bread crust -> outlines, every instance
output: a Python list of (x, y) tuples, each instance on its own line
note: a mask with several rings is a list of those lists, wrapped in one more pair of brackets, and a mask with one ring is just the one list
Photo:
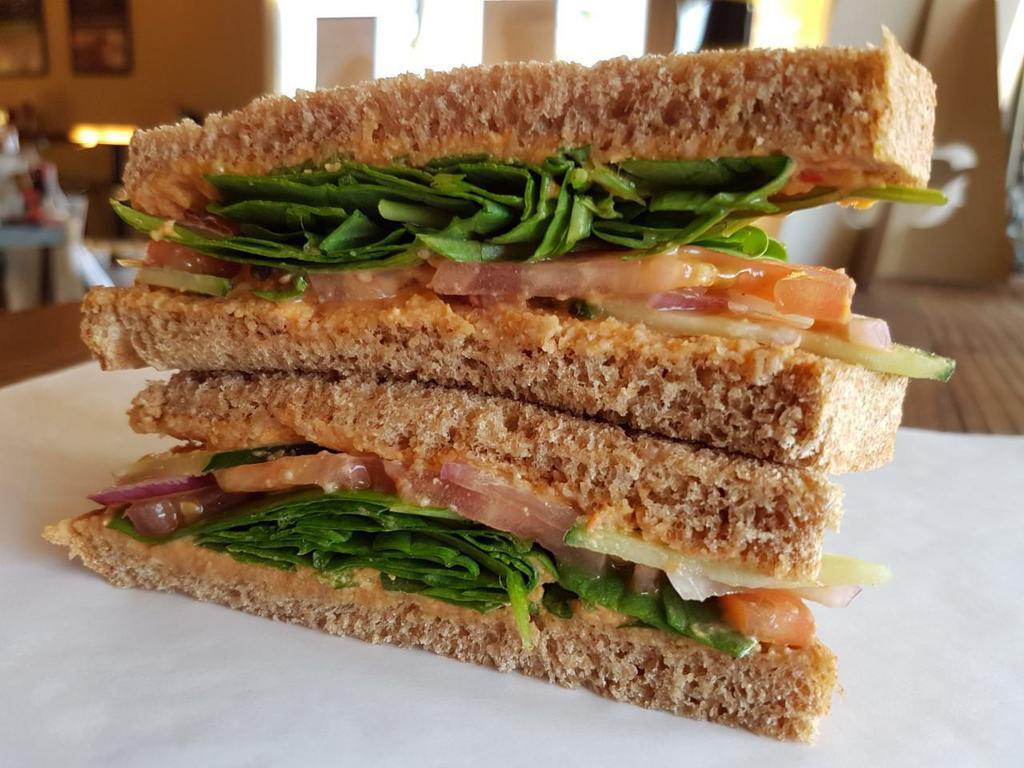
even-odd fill
[(629, 433), (620, 428), (512, 400), (409, 382), (381, 384), (367, 377), (300, 374), (179, 373), (166, 382), (153, 382), (135, 398), (128, 416), (135, 431), (168, 434), (218, 450), (303, 441), (357, 454), (370, 453), (414, 468), (437, 472), (445, 461), (468, 464), (496, 478), (579, 509), (600, 527), (629, 532), (692, 556), (738, 564), (776, 578), (813, 579), (819, 570), (824, 531), (839, 522), (841, 491), (817, 472), (782, 466), (664, 439)]
[(512, 63), (403, 76), (287, 97), (266, 95), (234, 113), (208, 115), (202, 127), (190, 121), (134, 133), (124, 179), (126, 192), (135, 207), (153, 214), (177, 218), (187, 209), (200, 210), (216, 193), (201, 177), (208, 172), (265, 173), (276, 168), (342, 156), (369, 163), (407, 162), (416, 165), (440, 156), (483, 152), (500, 158), (536, 162), (564, 147), (590, 145), (593, 158), (606, 162), (628, 158), (679, 159), (788, 154), (825, 184), (873, 186), (886, 183), (922, 186), (928, 181), (933, 140), (935, 85), (925, 68), (908, 56), (886, 29), (881, 48), (714, 51), (683, 55), (612, 59), (588, 68), (568, 62)]
[(676, 337), (647, 327), (611, 319), (588, 321), (522, 305), (502, 304), (480, 309), (446, 302), (435, 295), (416, 293), (385, 301), (317, 305), (305, 302), (275, 303), (251, 297), (219, 299), (139, 286), (125, 289), (93, 288), (83, 302), (83, 339), (106, 369), (152, 366), (158, 369), (262, 371), (299, 370), (363, 374), (389, 380), (416, 380), (523, 400), (680, 440), (691, 441), (784, 464), (835, 472), (863, 470), (883, 465), (891, 459), (907, 379), (823, 358), (796, 349), (714, 337)]
[(383, 591), (376, 579), (360, 578), (352, 588), (336, 589), (321, 582), (311, 570), (291, 572), (237, 562), (231, 556), (193, 545), (186, 539), (159, 545), (146, 545), (105, 526), (110, 514), (99, 510), (49, 526), (43, 535), (116, 586), (173, 591), (258, 615), (367, 641), (421, 649), (460, 660), (541, 678), (568, 688), (582, 687), (609, 698), (696, 719), (708, 720), (783, 739), (813, 740), (818, 717), (828, 712), (836, 676), (834, 655), (818, 641), (802, 649), (763, 648), (738, 660), (684, 638), (640, 628), (620, 627), (621, 618), (602, 610), (577, 610), (572, 620), (559, 619), (543, 611), (534, 620), (534, 649), (525, 651), (507, 609), (481, 614), (418, 595)]

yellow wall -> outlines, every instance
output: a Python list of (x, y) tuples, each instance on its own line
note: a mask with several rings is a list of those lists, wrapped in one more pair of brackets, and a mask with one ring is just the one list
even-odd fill
[(41, 128), (48, 132), (62, 132), (72, 122), (128, 123), (146, 126), (177, 120), (182, 108), (202, 113), (238, 107), (270, 88), (272, 59), (268, 11), (264, 0), (134, 0), (130, 3), (134, 65), (130, 75), (83, 76), (71, 74), (67, 4), (64, 0), (44, 0), (50, 72), (42, 78), (0, 78), (0, 106), (32, 101), (39, 112)]
[[(39, 130), (50, 135), (65, 135), (71, 123), (86, 122), (135, 124), (144, 127), (177, 121), (183, 110), (200, 114), (237, 108), (272, 87), (271, 15), (265, 0), (134, 0), (130, 3), (134, 62), (130, 75), (84, 76), (71, 74), (66, 0), (44, 0), (49, 58), (48, 75), (37, 78), (0, 78), (0, 107), (32, 102), (39, 115)], [(106, 202), (113, 190), (114, 160), (111, 147), (83, 149), (62, 142), (43, 147), (43, 156), (57, 165), (62, 186), (68, 191), (88, 194), (90, 205), (86, 231), (89, 236), (111, 236), (114, 232), (114, 219)]]

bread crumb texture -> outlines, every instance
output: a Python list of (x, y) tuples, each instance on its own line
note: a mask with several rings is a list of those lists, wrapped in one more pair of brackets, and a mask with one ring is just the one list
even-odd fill
[(417, 595), (383, 591), (375, 579), (359, 579), (355, 587), (336, 589), (321, 582), (311, 570), (290, 572), (236, 562), (228, 555), (194, 546), (187, 540), (149, 546), (106, 527), (107, 513), (95, 512), (49, 526), (43, 535), (117, 586), (173, 591), (261, 616), (367, 641), (421, 649), (464, 661), (541, 678), (568, 688), (583, 687), (605, 697), (692, 718), (736, 726), (781, 739), (812, 741), (819, 717), (828, 712), (836, 678), (836, 663), (830, 651), (817, 641), (802, 649), (764, 648), (738, 660), (684, 638), (641, 628), (620, 627), (616, 616), (597, 610), (579, 610), (567, 621), (543, 612), (534, 619), (534, 649), (525, 650), (507, 609), (481, 614)]
[(837, 472), (871, 469), (890, 461), (907, 379), (812, 355), (797, 349), (715, 337), (677, 337), (639, 325), (611, 319), (590, 322), (515, 303), (479, 308), (447, 303), (431, 293), (414, 293), (391, 300), (317, 305), (300, 301), (278, 304), (253, 297), (220, 299), (140, 286), (91, 290), (83, 303), (83, 338), (105, 369), (151, 366), (158, 369), (360, 373), (382, 380), (415, 380), (531, 402), (671, 438), (695, 442), (780, 463)]

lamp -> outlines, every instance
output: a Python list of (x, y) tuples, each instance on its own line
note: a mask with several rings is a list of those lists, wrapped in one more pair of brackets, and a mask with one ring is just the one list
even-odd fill
[(132, 135), (138, 126), (122, 124), (96, 124), (78, 123), (71, 126), (68, 136), (70, 142), (86, 148), (91, 148), (99, 145), (112, 146), (129, 146)]

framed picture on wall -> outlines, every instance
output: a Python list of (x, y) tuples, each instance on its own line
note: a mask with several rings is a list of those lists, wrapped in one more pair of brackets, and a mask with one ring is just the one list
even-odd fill
[(1, 0), (0, 5), (0, 77), (41, 76), (47, 74), (48, 62), (45, 27), (42, 0)]
[(69, 0), (69, 20), (72, 73), (87, 75), (126, 74), (131, 72), (133, 63), (129, 11), (129, 0)]

